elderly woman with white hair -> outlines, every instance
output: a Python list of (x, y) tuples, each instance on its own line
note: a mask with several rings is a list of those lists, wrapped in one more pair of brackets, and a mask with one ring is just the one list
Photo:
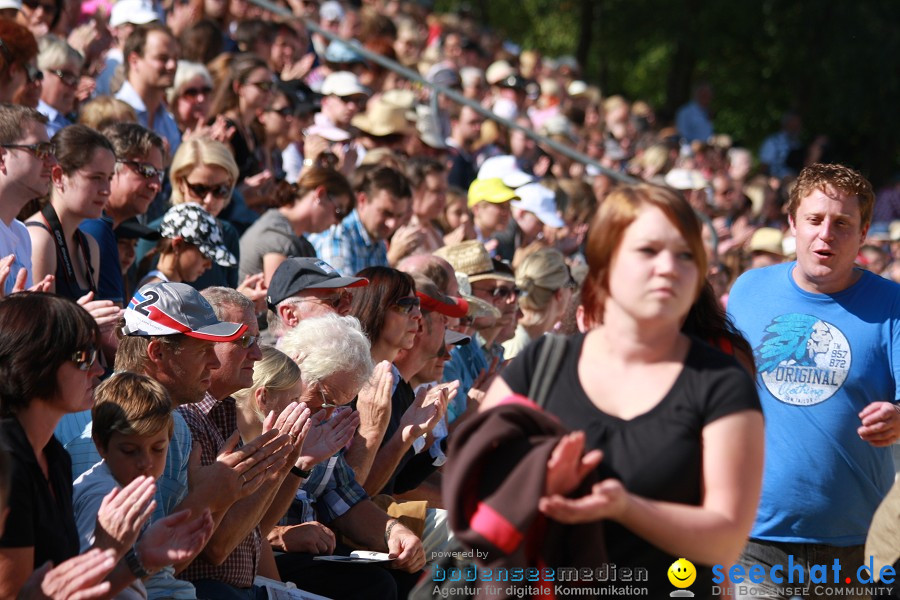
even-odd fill
[(82, 55), (63, 39), (53, 35), (44, 35), (39, 41), (38, 67), (43, 75), (42, 88), (37, 110), (48, 118), (47, 131), (50, 137), (64, 127), (73, 123), (68, 117), (75, 111), (80, 75), (84, 61)]
[[(303, 320), (283, 338), (283, 353), (273, 349), (264, 349), (263, 359), (256, 365), (253, 386), (236, 394), (242, 436), (253, 436), (261, 425), (259, 417), (298, 397), (313, 410), (313, 427), (307, 436), (300, 457), (292, 470), (300, 486), (293, 502), (284, 519), (267, 536), (276, 552), (276, 561), (282, 580), (296, 582), (305, 590), (335, 598), (405, 598), (426, 560), (422, 543), (415, 534), (375, 505), (368, 497), (340, 452), (360, 422), (354, 410), (337, 408), (350, 402), (374, 372), (368, 341), (356, 318), (330, 315)], [(395, 555), (388, 572), (376, 565), (346, 565), (312, 560), (315, 556), (325, 554), (348, 554), (350, 549), (336, 542), (334, 532), (343, 534), (362, 547)], [(390, 394), (390, 377), (381, 380)], [(329, 446), (333, 451), (322, 459), (323, 450)]]
[(184, 133), (188, 129), (195, 129), (206, 122), (212, 97), (213, 81), (210, 73), (206, 67), (202, 64), (179, 59), (173, 85), (167, 90), (166, 98), (180, 131)]

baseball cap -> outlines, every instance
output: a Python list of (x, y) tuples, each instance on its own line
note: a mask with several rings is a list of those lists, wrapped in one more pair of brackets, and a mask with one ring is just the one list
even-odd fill
[(17, 10), (21, 10), (22, 4), (21, 0), (0, 0), (0, 10), (12, 9)]
[(476, 179), (469, 188), (468, 193), (468, 205), (470, 208), (482, 201), (485, 201), (496, 204), (507, 202), (518, 197), (515, 191), (504, 184), (502, 178), (492, 178), (488, 179)]
[(515, 189), (533, 182), (535, 178), (522, 170), (517, 163), (516, 157), (511, 155), (498, 155), (486, 159), (478, 171), (477, 179), (485, 179), (500, 178), (505, 186)]
[(220, 227), (213, 216), (196, 203), (186, 203), (173, 206), (164, 214), (159, 230), (162, 237), (169, 238), (181, 238), (185, 241), (196, 246), (202, 255), (221, 266), (229, 267), (237, 265), (236, 257), (225, 247), (223, 235)]
[(130, 336), (163, 336), (181, 334), (206, 341), (223, 342), (232, 341), (240, 337), (248, 329), (245, 324), (220, 321), (216, 316), (211, 305), (197, 290), (187, 284), (171, 282), (156, 282), (141, 287), (132, 298), (124, 312), (125, 325), (122, 329), (122, 334)]
[(555, 202), (555, 193), (541, 184), (531, 183), (517, 189), (517, 193), (521, 200), (511, 202), (512, 206), (535, 214), (540, 221), (546, 225), (557, 228), (563, 227), (565, 223), (558, 213)]
[(355, 63), (364, 63), (365, 60), (361, 54), (355, 50), (351, 45), (339, 40), (334, 40), (328, 46), (324, 54), (325, 61), (332, 63), (346, 64)]
[(420, 301), (420, 306), (423, 311), (431, 311), (439, 313), (452, 318), (462, 318), (468, 314), (468, 303), (465, 299), (457, 297), (453, 297), (443, 293), (431, 279), (419, 273), (412, 274), (415, 283), (416, 294)]
[(267, 304), (272, 311), (282, 301), (306, 289), (332, 289), (348, 287), (359, 287), (368, 285), (368, 280), (360, 277), (343, 277), (330, 265), (323, 260), (313, 257), (293, 257), (287, 259), (280, 264), (274, 273), (269, 284), (267, 296)]
[(113, 230), (117, 239), (144, 239), (154, 241), (159, 240), (161, 236), (159, 231), (153, 229), (142, 224), (134, 217), (123, 222)]
[(444, 337), (444, 341), (445, 345), (465, 345), (471, 342), (471, 337), (451, 329), (446, 329)]
[(142, 25), (150, 23), (159, 19), (159, 16), (153, 8), (151, 3), (145, 0), (119, 0), (112, 6), (109, 23), (110, 27), (117, 27), (127, 23), (137, 25)]
[(340, 2), (333, 0), (329, 0), (321, 4), (319, 11), (320, 18), (325, 21), (334, 22), (343, 20), (345, 14)]
[(321, 95), (326, 96), (333, 95), (343, 97), (358, 95), (371, 95), (371, 90), (360, 83), (358, 78), (354, 73), (346, 71), (340, 71), (329, 74), (324, 80), (321, 89)]

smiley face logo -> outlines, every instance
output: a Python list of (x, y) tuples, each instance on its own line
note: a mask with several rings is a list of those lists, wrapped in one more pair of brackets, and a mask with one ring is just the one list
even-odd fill
[(669, 568), (667, 573), (670, 583), (677, 588), (686, 588), (693, 584), (696, 578), (696, 569), (692, 563), (684, 558), (678, 558)]

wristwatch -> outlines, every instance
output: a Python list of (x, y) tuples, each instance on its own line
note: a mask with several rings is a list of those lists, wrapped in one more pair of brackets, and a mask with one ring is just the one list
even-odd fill
[(152, 575), (147, 571), (137, 555), (137, 554), (133, 546), (125, 555), (125, 561), (130, 571), (136, 578), (143, 579)]
[(291, 466), (290, 472), (295, 475), (302, 479), (305, 479), (309, 477), (312, 471), (307, 470), (303, 470), (296, 466)]

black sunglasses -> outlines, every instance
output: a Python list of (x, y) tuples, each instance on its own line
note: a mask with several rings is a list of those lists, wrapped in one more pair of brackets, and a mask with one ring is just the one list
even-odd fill
[(116, 162), (118, 163), (127, 165), (131, 167), (138, 173), (147, 179), (156, 178), (161, 182), (164, 171), (156, 168), (153, 165), (133, 160), (123, 159), (117, 159)]
[(523, 291), (519, 288), (515, 286), (501, 286), (490, 290), (480, 290), (484, 293), (488, 293), (493, 299), (507, 299), (513, 296), (523, 295)]
[(201, 95), (207, 96), (212, 92), (212, 88), (208, 86), (199, 87), (187, 88), (181, 91), (181, 95), (187, 97), (191, 98), (195, 98)]
[(71, 359), (80, 371), (88, 371), (96, 362), (98, 355), (98, 349), (92, 346), (87, 349), (74, 352)]
[(231, 186), (227, 184), (209, 185), (195, 184), (185, 181), (185, 184), (193, 195), (198, 198), (206, 198), (207, 194), (212, 194), (214, 198), (222, 199), (228, 198), (231, 194)]
[(401, 314), (409, 314), (416, 308), (420, 307), (420, 301), (418, 297), (412, 296), (414, 297), (403, 297), (397, 300), (390, 308)]
[(57, 69), (55, 70), (49, 70), (49, 72), (57, 76), (61, 80), (64, 85), (71, 87), (76, 87), (79, 81), (79, 77), (75, 74)]
[(25, 66), (26, 76), (30, 84), (43, 80), (44, 75), (42, 71), (32, 64), (26, 64)]
[(41, 160), (45, 160), (55, 156), (55, 148), (51, 142), (39, 142), (32, 144), (0, 144), (0, 147), (7, 149), (17, 149), (29, 151), (31, 153), (37, 158)]

